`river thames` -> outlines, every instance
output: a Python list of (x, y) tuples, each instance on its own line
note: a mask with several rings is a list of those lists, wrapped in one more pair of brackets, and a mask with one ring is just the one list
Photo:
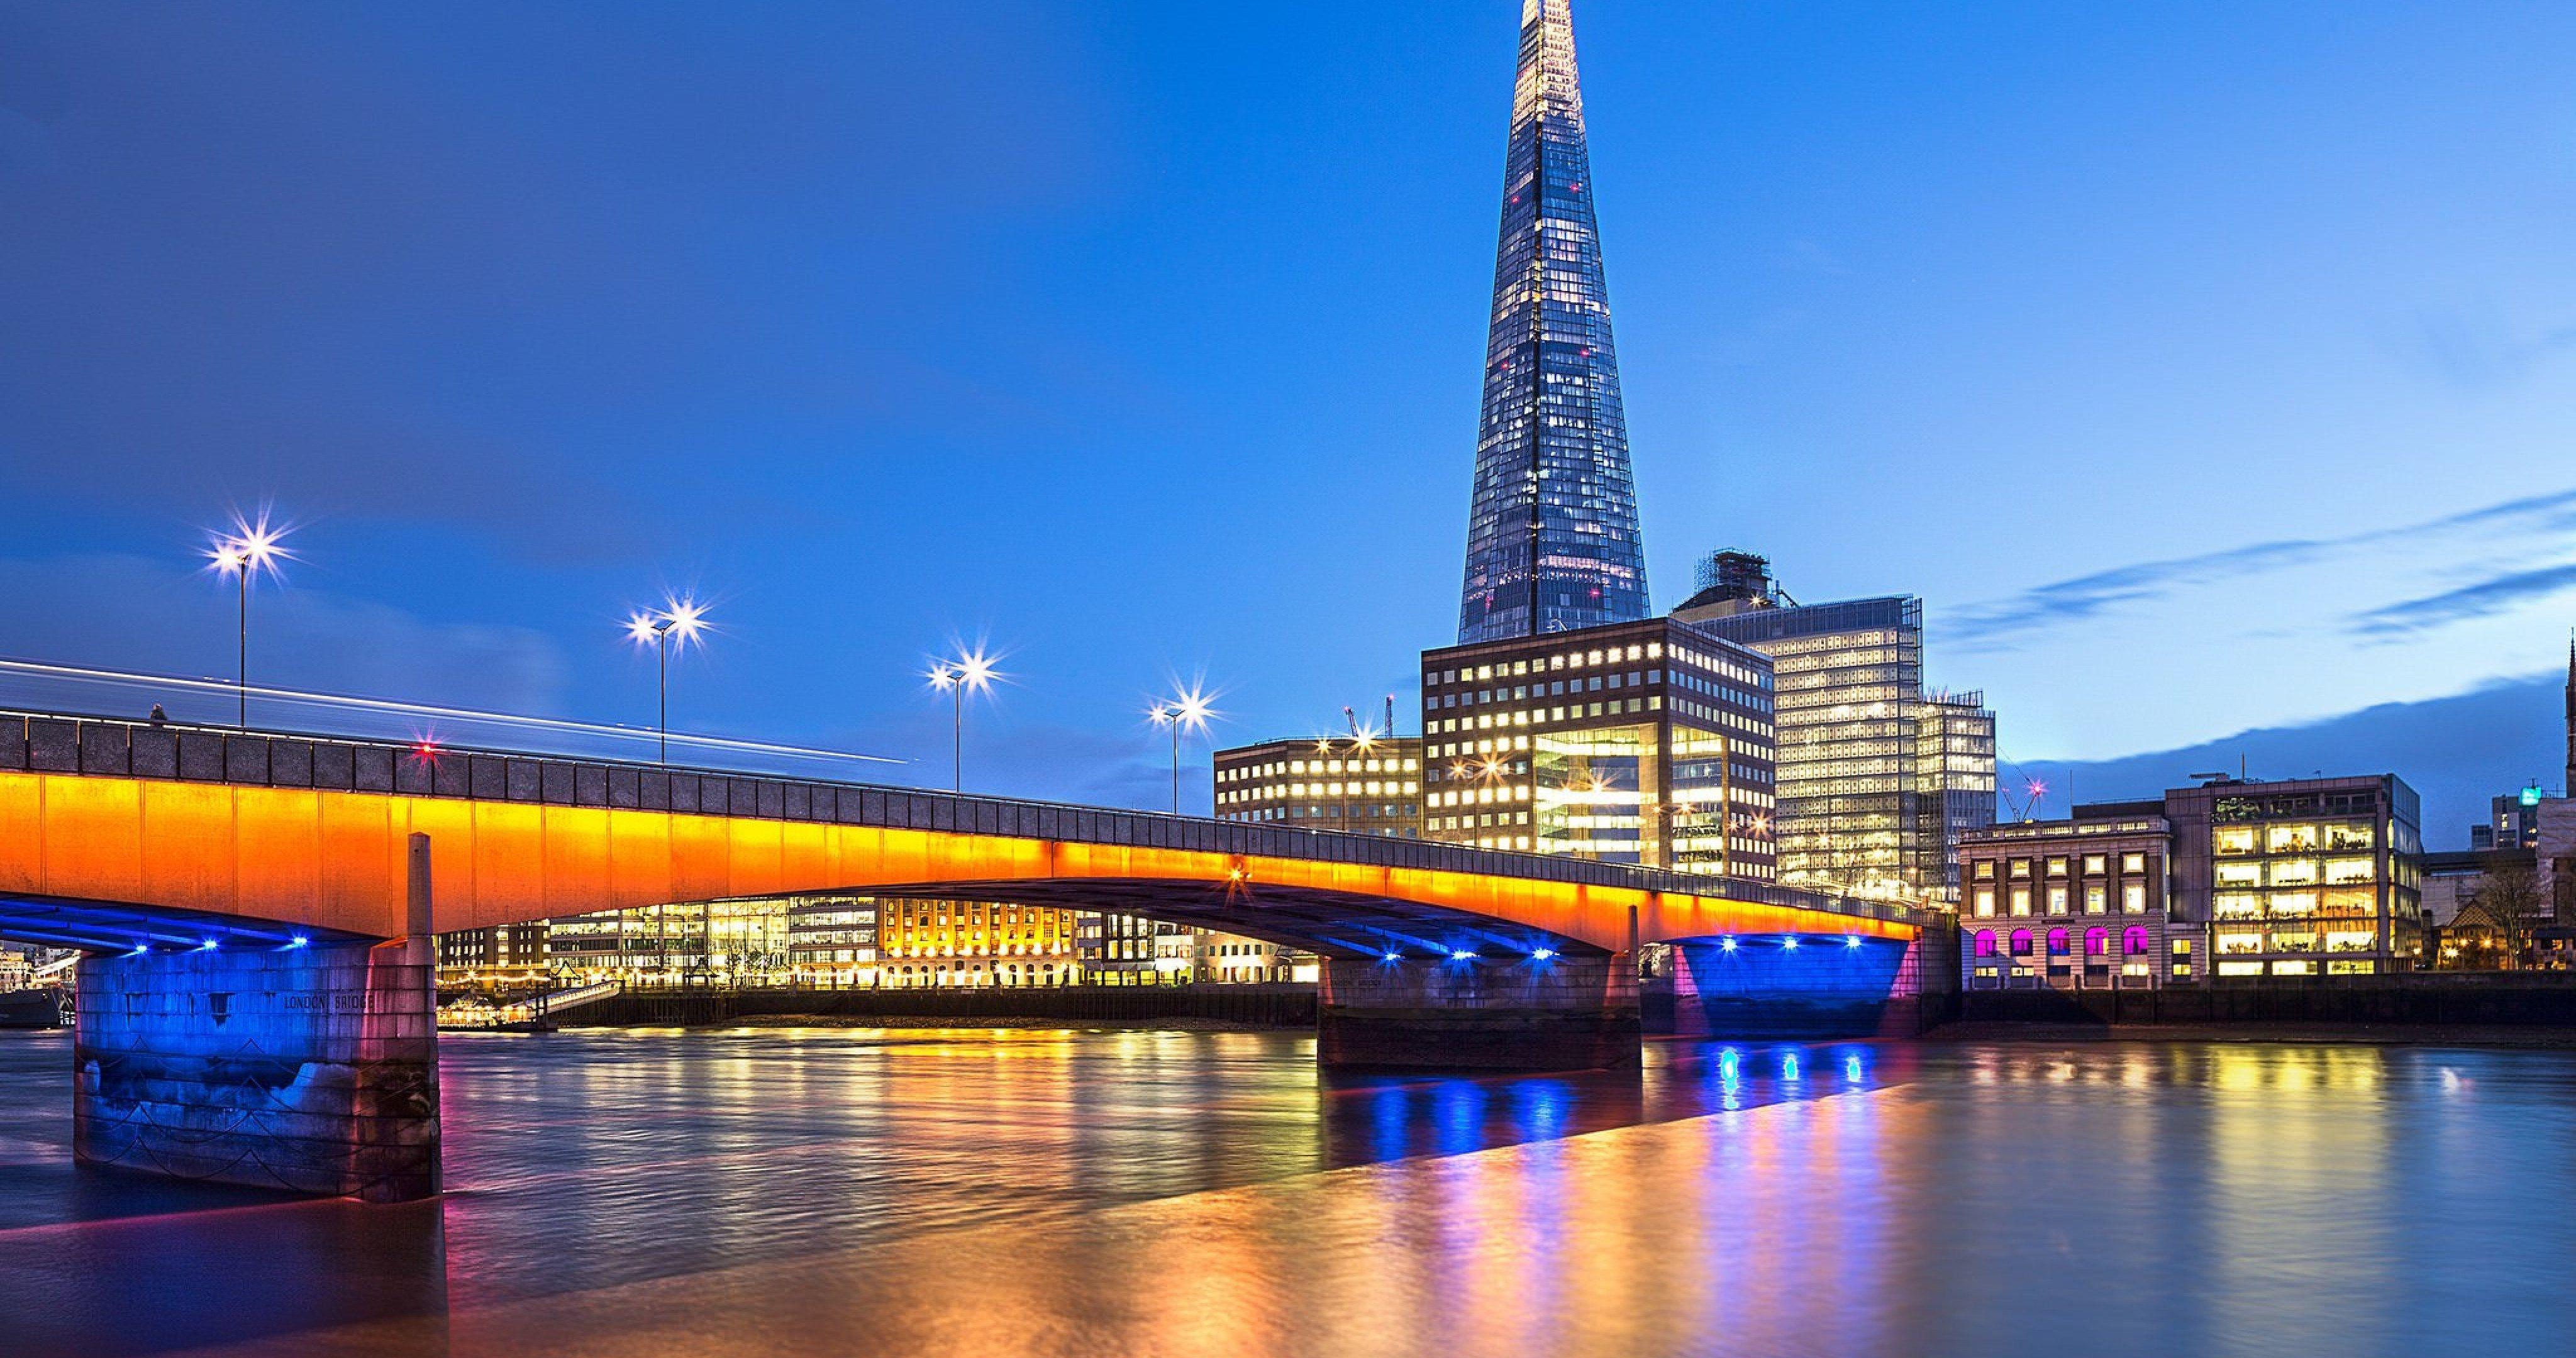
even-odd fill
[(1280, 1033), (766, 1030), (452, 1037), (443, 1043), (448, 1195), (402, 1208), (297, 1200), (74, 1171), (69, 1160), (68, 1037), (0, 1033), (0, 1350), (12, 1355), (241, 1354), (1230, 1354), (1357, 1355), (2463, 1354), (2566, 1351), (2576, 1304), (2576, 1052), (2262, 1043), (1650, 1045), (1643, 1072), (1619, 1076), (1326, 1080), (1314, 1070), (1311, 1037)]

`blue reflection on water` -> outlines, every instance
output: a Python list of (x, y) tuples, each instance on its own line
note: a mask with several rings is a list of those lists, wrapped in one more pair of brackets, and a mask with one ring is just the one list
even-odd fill
[(1438, 1151), (1445, 1154), (1456, 1154), (1480, 1147), (1488, 1091), (1482, 1082), (1465, 1079), (1442, 1080), (1435, 1088), (1433, 1098)]

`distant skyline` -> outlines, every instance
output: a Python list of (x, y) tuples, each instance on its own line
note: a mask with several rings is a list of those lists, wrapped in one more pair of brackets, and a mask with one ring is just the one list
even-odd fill
[[(650, 724), (653, 667), (618, 634), (626, 614), (677, 588), (709, 600), (716, 634), (674, 671), (674, 726), (903, 756), (913, 782), (945, 782), (949, 709), (921, 676), (956, 641), (988, 641), (1008, 682), (968, 723), (968, 786), (1153, 807), (1164, 800), (1166, 745), (1144, 712), (1178, 680), (1217, 688), (1221, 744), (1324, 731), (1394, 691), (1409, 715), (1415, 652), (1453, 637), (1519, 0), (1261, 6), (1000, 0), (919, 6), (10, 6), (0, 22), (0, 491), (15, 531), (0, 552), (0, 653), (229, 676), (231, 602), (196, 554), (230, 509), (269, 503), (299, 530), (286, 588), (260, 596), (259, 672), (272, 682)], [(1761, 551), (1800, 598), (1923, 594), (1935, 684), (1986, 691), (2016, 765), (2079, 765), (2080, 796), (2141, 794), (2168, 763), (2240, 736), (2256, 774), (2395, 770), (2425, 791), (2428, 838), (2458, 845), (2486, 797), (2561, 768), (2558, 681), (2576, 608), (2576, 276), (2565, 244), (2576, 209), (2576, 12), (2502, 3), (2422, 7), (2180, 4), (2147, 11), (1582, 0), (1577, 18), (1648, 570), (1672, 591), (1711, 548)]]

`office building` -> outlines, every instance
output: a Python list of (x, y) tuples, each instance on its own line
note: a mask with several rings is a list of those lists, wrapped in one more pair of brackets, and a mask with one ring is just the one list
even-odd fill
[(2540, 807), (2545, 797), (2539, 787), (2532, 786), (2515, 793), (2492, 798), (2489, 818), (2483, 823), (2471, 827), (2471, 850), (2528, 849), (2537, 847), (2540, 834)]
[(1192, 933), (1185, 927), (1130, 914), (1110, 912), (1085, 912), (1076, 917), (1076, 956), (1086, 984), (1129, 986), (1180, 983), (1177, 973), (1157, 964), (1162, 951), (1160, 941)]
[(2038, 988), (2146, 988), (2198, 980), (2198, 933), (2169, 928), (2168, 882), (2172, 836), (2159, 804), (2085, 806), (2070, 820), (1983, 827), (1964, 831), (1958, 849), (1963, 894), (1961, 917), (1966, 984), (1975, 989)]
[(1568, 0), (1524, 0), (1519, 67), (1509, 135), (1458, 632), (1460, 643), (1505, 640), (1651, 617), (1588, 155), (1586, 131)]
[(1781, 883), (1841, 895), (1952, 907), (1959, 901), (1956, 847), (1963, 832), (1994, 823), (1996, 720), (1979, 693), (1926, 693), (1924, 675), (1922, 604), (1909, 595), (1801, 605), (1778, 588), (1763, 557), (1726, 550), (1712, 555), (1701, 565), (1699, 591), (1672, 615), (1675, 621), (1765, 654), (1775, 673), (1778, 772), (1777, 871)]
[(879, 984), (886, 988), (1063, 986), (1082, 981), (1075, 911), (1003, 903), (881, 897), (878, 904)]
[(1663, 618), (1427, 651), (1422, 656), (1424, 837), (1491, 848), (1570, 855), (1758, 880), (1774, 877), (1772, 663), (1761, 653)]
[(2025, 823), (1967, 832), (1961, 840), (1965, 980), (1972, 987), (2077, 983), (2079, 961), (2053, 971), (2054, 944), (2062, 940), (2079, 959), (2097, 884), (2125, 982), (2132, 943), (2142, 942), (2161, 963), (2147, 978), (2179, 983), (2252, 978), (2390, 974), (2415, 970), (2422, 955), (2425, 922), (2418, 798), (2394, 774), (2265, 782), (2225, 779), (2167, 792), (2158, 800), (2080, 805), (2067, 820)]
[(1250, 938), (1199, 930), (1195, 934), (1195, 976), (1200, 982), (1217, 984), (1314, 983), (1320, 974), (1320, 959), (1312, 953)]
[(2210, 929), (2210, 967), (2215, 977), (2375, 974), (2412, 970), (2422, 952), (2420, 811), (2416, 792), (2394, 774), (2266, 782), (2223, 780), (2164, 794), (2165, 815), (2173, 826), (2175, 894), (2187, 920)]
[(1222, 820), (1249, 821), (1300, 829), (1407, 838), (1420, 834), (1423, 741), (1418, 737), (1379, 736), (1273, 740), (1214, 752), (1215, 817)]
[(870, 986), (878, 981), (879, 943), (878, 930), (879, 904), (873, 897), (843, 895), (792, 897), (786, 901), (786, 932), (790, 967), (799, 983), (833, 986)]
[(543, 921), (492, 928), (452, 931), (436, 935), (438, 982), (444, 986), (515, 986), (543, 980), (551, 972), (550, 925)]
[(764, 897), (696, 902), (677, 902), (555, 919), (548, 924), (548, 952), (554, 971), (575, 980), (616, 979), (640, 985), (680, 984), (753, 985), (782, 983), (793, 975), (788, 926), (791, 898)]

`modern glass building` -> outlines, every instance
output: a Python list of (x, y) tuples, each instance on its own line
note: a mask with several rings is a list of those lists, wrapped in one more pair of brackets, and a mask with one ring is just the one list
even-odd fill
[(1978, 694), (1926, 694), (1921, 600), (1908, 595), (1800, 605), (1778, 592), (1761, 557), (1725, 551), (1711, 557), (1702, 570), (1703, 589), (1671, 615), (1676, 622), (1765, 654), (1774, 668), (1778, 757), (1777, 853), (1781, 883), (1852, 896), (1956, 907), (1958, 896), (1956, 849), (1961, 832), (1993, 824), (1995, 801), (1995, 719)]
[(873, 898), (860, 896), (817, 896), (789, 898), (787, 921), (788, 945), (792, 967), (799, 979), (839, 985), (867, 985), (876, 981), (879, 943), (879, 903)]
[(672, 903), (559, 918), (548, 923), (548, 951), (555, 971), (583, 980), (614, 978), (641, 984), (703, 983), (750, 984), (773, 982), (789, 974), (788, 921), (792, 898), (751, 898)]
[(1651, 617), (1598, 232), (1568, 0), (1524, 0), (1521, 52), (1510, 133), (1460, 615), (1460, 643), (1503, 640)]

